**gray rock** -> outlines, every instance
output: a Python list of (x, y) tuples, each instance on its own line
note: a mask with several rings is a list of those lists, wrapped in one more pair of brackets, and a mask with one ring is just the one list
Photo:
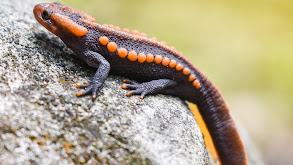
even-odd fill
[(74, 94), (80, 90), (74, 87), (75, 83), (90, 80), (96, 71), (80, 60), (56, 37), (51, 34), (35, 21), (32, 12), (35, 3), (28, 0), (0, 0), (0, 7), (0, 120), (0, 164), (121, 164), (210, 164), (208, 155), (204, 145), (202, 135), (193, 116), (187, 107), (185, 102), (177, 98), (163, 95), (149, 96), (142, 100), (135, 96), (129, 98), (125, 96), (126, 91), (121, 89), (122, 78), (114, 76), (109, 76), (104, 85), (99, 89), (97, 99), (93, 101), (90, 96), (77, 98)]

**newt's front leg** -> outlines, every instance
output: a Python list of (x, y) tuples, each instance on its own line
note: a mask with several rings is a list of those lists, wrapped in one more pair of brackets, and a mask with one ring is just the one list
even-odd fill
[(96, 52), (90, 51), (88, 51), (81, 56), (87, 58), (85, 59), (84, 59), (86, 63), (92, 67), (97, 68), (98, 68), (93, 78), (93, 80), (88, 82), (84, 84), (77, 83), (76, 86), (78, 88), (86, 88), (83, 92), (79, 93), (76, 93), (76, 96), (81, 96), (86, 95), (90, 93), (92, 94), (92, 98), (95, 99), (96, 97), (96, 93), (99, 87), (103, 84), (107, 77), (109, 73), (110, 69), (110, 65), (109, 63), (103, 56)]

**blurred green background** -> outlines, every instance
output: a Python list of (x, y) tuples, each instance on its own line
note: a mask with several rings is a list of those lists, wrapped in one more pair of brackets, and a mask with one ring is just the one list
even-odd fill
[(267, 164), (292, 164), (293, 131), (293, 59), (293, 0), (240, 0), (236, 1), (230, 0), (176, 0), (147, 0), (143, 1), (133, 0), (63, 0), (60, 2), (86, 12), (94, 16), (99, 23), (113, 24), (122, 28), (137, 29), (141, 32), (147, 33), (150, 37), (155, 36), (161, 41), (166, 41), (168, 45), (172, 45), (182, 52), (196, 65), (219, 87), (227, 101), (233, 114), (248, 131), (253, 140), (260, 150)]

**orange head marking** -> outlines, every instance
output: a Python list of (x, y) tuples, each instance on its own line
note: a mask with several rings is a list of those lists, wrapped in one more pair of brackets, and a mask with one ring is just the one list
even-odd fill
[(70, 17), (63, 15), (57, 14), (53, 14), (51, 17), (52, 20), (56, 22), (57, 25), (61, 28), (66, 30), (66, 31), (71, 33), (78, 37), (85, 36), (83, 35), (87, 34), (87, 29), (84, 27), (80, 25), (73, 21)]
[(77, 37), (79, 37), (83, 36), (87, 34), (87, 28), (83, 26), (84, 24), (83, 22), (79, 21), (80, 19), (81, 18), (94, 22), (94, 18), (90, 16), (85, 13), (64, 5), (62, 5), (59, 3), (43, 3), (35, 6), (33, 11), (36, 19), (42, 25), (51, 32), (60, 37), (67, 35), (71, 36), (73, 35)]

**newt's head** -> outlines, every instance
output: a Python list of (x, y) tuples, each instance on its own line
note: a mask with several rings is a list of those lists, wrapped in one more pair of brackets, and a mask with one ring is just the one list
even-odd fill
[(80, 19), (87, 20), (95, 23), (95, 19), (91, 16), (83, 12), (79, 11), (75, 9), (61, 4), (57, 2), (51, 4), (49, 3), (44, 3), (36, 5), (33, 10), (35, 17), (40, 24), (42, 25), (51, 32), (60, 37), (60, 36), (67, 35), (73, 35), (77, 37), (79, 37), (83, 36), (88, 33), (87, 32), (87, 28), (83, 26), (80, 20)]

